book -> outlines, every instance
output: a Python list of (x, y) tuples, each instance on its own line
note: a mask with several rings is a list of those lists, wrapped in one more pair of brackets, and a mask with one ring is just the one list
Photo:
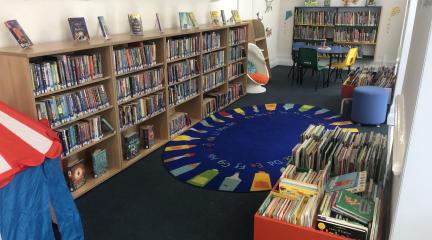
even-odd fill
[(101, 127), (104, 132), (113, 132), (115, 131), (111, 124), (108, 122), (106, 118), (102, 117), (101, 120)]
[(19, 45), (23, 48), (27, 48), (33, 45), (32, 41), (30, 39), (21, 26), (18, 22), (17, 20), (9, 20), (5, 22), (5, 25), (11, 33), (16, 40)]
[(163, 33), (163, 29), (161, 23), (160, 18), (158, 13), (156, 13), (156, 24), (158, 29), (160, 33)]
[(210, 14), (211, 19), (211, 23), (214, 25), (220, 25), (220, 12), (218, 11), (211, 11)]
[(117, 74), (123, 74), (128, 73), (132, 71), (140, 70), (146, 67), (154, 65), (157, 63), (156, 48), (156, 43), (154, 42), (150, 44), (141, 42), (136, 43), (130, 43), (127, 48), (115, 49), (114, 52), (115, 69)]
[(124, 156), (125, 160), (129, 160), (138, 155), (140, 148), (140, 143), (139, 134), (136, 132), (131, 132), (131, 133), (124, 135), (123, 138)]
[(198, 26), (199, 26), (195, 16), (193, 12), (188, 12), (188, 16), (192, 27), (194, 28), (198, 28)]
[(131, 75), (117, 79), (118, 100), (119, 104), (129, 100), (133, 97), (141, 96), (156, 92), (162, 89), (163, 87), (164, 72), (162, 68), (158, 68), (143, 72), (143, 73)]
[(141, 136), (143, 140), (143, 144), (142, 144), (144, 149), (148, 149), (152, 147), (155, 143), (154, 129), (153, 125), (140, 126)]
[(147, 96), (120, 106), (119, 108), (120, 128), (125, 129), (140, 123), (164, 111), (165, 111), (165, 106), (164, 91), (159, 92)]
[(132, 14), (128, 14), (128, 17), (130, 28), (132, 35), (143, 35), (143, 29), (141, 15), (136, 13), (130, 13)]
[(80, 159), (73, 161), (67, 165), (67, 170), (68, 184), (71, 192), (78, 190), (81, 187), (86, 184), (86, 173), (85, 160), (83, 159)]
[(77, 17), (75, 18), (68, 18), (68, 20), (71, 32), (74, 40), (77, 41), (89, 41), (90, 39), (86, 24), (85, 19), (84, 17)]
[(239, 11), (237, 10), (231, 10), (232, 18), (235, 23), (241, 23), (241, 19), (239, 13)]
[(169, 86), (169, 105), (172, 106), (183, 103), (185, 101), (193, 97), (197, 96), (199, 90), (198, 87), (198, 80), (199, 79), (195, 78), (194, 79), (171, 86)]
[(349, 217), (355, 219), (363, 224), (367, 224), (371, 222), (373, 218), (374, 210), (374, 202), (370, 201), (367, 199), (345, 190), (340, 190), (337, 195), (334, 204), (332, 204), (331, 210), (335, 212)]
[(170, 132), (170, 136), (173, 136), (177, 134), (183, 130), (191, 125), (191, 120), (188, 114), (188, 113), (179, 112), (175, 112), (171, 117), (171, 119), (169, 127)]
[(225, 12), (224, 10), (220, 10), (220, 13), (223, 25), (226, 25), (227, 24)]
[(98, 16), (98, 20), (101, 31), (103, 36), (106, 40), (110, 39), (110, 34), (106, 23), (105, 20), (104, 16)]
[(93, 174), (94, 178), (97, 178), (101, 176), (105, 173), (106, 173), (108, 167), (107, 154), (106, 150), (104, 149), (96, 149), (92, 154), (92, 164)]
[(182, 30), (187, 30), (191, 29), (192, 25), (191, 27), (191, 23), (190, 21), (188, 12), (179, 12), (180, 28)]
[(179, 58), (191, 57), (196, 55), (200, 53), (201, 45), (200, 47), (201, 41), (199, 36), (186, 36), (180, 39), (176, 38), (169, 38), (167, 41), (167, 54), (168, 60), (173, 60)]
[(328, 183), (326, 187), (326, 191), (329, 192), (339, 191), (344, 189), (353, 193), (355, 193), (364, 192), (366, 188), (366, 183), (367, 173), (368, 172), (365, 171), (361, 172), (355, 172), (338, 176), (331, 178)]

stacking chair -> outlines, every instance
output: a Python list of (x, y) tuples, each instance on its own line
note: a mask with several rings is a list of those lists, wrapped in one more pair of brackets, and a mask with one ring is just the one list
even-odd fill
[(323, 81), (323, 87), (325, 87), (325, 74), (323, 70), (327, 69), (327, 66), (320, 65), (318, 61), (318, 56), (317, 51), (316, 49), (308, 48), (301, 48), (299, 50), (297, 66), (298, 64), (298, 70), (297, 83), (303, 84), (303, 79), (304, 69), (310, 69), (314, 72), (315, 72), (319, 73), (316, 79), (315, 90), (319, 89), (318, 88), (318, 83), (321, 77), (322, 77)]
[(330, 67), (333, 70), (331, 71), (336, 71), (336, 76), (335, 81), (340, 78), (341, 80), (342, 78), (342, 70), (346, 70), (351, 71), (351, 65), (352, 67), (355, 63), (358, 56), (358, 48), (351, 48), (348, 52), (343, 62), (338, 62), (332, 63)]
[[(291, 54), (293, 62), (293, 64), (288, 74), (288, 76), (289, 78), (291, 74), (292, 76), (292, 80), (294, 80), (296, 76), (295, 75), (296, 69), (297, 69), (298, 51), (291, 50)], [(299, 48), (307, 46), (305, 42), (295, 42), (292, 44), (292, 48)]]

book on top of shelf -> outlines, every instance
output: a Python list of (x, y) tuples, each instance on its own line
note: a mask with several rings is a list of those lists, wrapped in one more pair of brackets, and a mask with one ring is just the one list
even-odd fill
[(136, 13), (130, 13), (132, 14), (128, 14), (128, 17), (130, 28), (132, 35), (143, 35), (143, 28), (141, 15)]
[(97, 178), (101, 176), (105, 173), (107, 172), (108, 164), (107, 158), (107, 154), (106, 149), (96, 149), (92, 154), (92, 166), (93, 174), (94, 178)]
[(217, 11), (212, 11), (210, 12), (211, 22), (214, 25), (220, 25), (221, 21), (220, 23), (220, 12), (216, 10)]
[(160, 19), (159, 15), (160, 14), (156, 13), (156, 24), (158, 29), (160, 33), (163, 33), (164, 32), (163, 29)]
[(227, 23), (225, 12), (224, 10), (220, 10), (221, 20), (222, 18), (222, 24), (224, 25), (228, 24)]
[(110, 33), (105, 20), (104, 16), (100, 16), (96, 17), (98, 18), (99, 25), (102, 33), (102, 35), (106, 40), (110, 39)]
[(241, 18), (238, 10), (231, 10), (232, 18), (235, 24), (236, 23), (241, 23)]
[(86, 22), (84, 17), (77, 17), (73, 18), (68, 18), (68, 20), (69, 24), (73, 39), (76, 41), (89, 41), (90, 39), (90, 37), (87, 28)]
[(23, 48), (27, 48), (33, 45), (32, 41), (30, 39), (21, 26), (18, 22), (17, 20), (9, 20), (4, 23), (5, 25), (11, 33), (16, 40), (19, 45)]
[(155, 143), (154, 125), (145, 125), (140, 127), (141, 137), (143, 141), (143, 143), (142, 144), (144, 149), (148, 149), (152, 147)]
[(192, 27), (194, 28), (198, 28), (199, 26), (196, 18), (193, 12), (188, 12), (188, 16)]
[(82, 187), (86, 182), (86, 172), (85, 160), (83, 159), (77, 159), (68, 163), (66, 173), (67, 171), (68, 184), (71, 192), (75, 191)]
[(182, 30), (188, 30), (192, 28), (192, 26), (189, 16), (188, 12), (179, 12), (180, 28)]

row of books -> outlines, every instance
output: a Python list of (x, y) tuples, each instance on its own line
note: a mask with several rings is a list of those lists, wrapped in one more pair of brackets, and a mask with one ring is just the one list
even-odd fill
[(371, 29), (351, 28), (347, 28), (345, 29), (339, 29), (334, 31), (334, 41), (339, 42), (352, 42), (371, 43), (375, 43), (377, 35), (377, 30), (375, 29)]
[(171, 117), (171, 119), (169, 127), (170, 132), (170, 136), (172, 136), (179, 133), (189, 126), (191, 126), (191, 120), (188, 114), (189, 113), (179, 112), (175, 112)]
[(109, 106), (109, 102), (107, 94), (103, 85), (92, 87), (66, 94), (41, 99), (36, 102), (36, 107), (39, 120), (40, 119), (48, 119), (51, 127), (55, 127), (73, 120), (87, 114), (100, 110)]
[(297, 39), (304, 39), (319, 40), (323, 40), (327, 38), (327, 34), (326, 29), (318, 27), (304, 26), (298, 26), (294, 28), (294, 38)]
[(306, 25), (334, 25), (335, 13), (336, 12), (322, 11), (306, 11), (298, 9), (296, 9), (294, 16), (294, 18), (295, 24)]
[(219, 110), (219, 109), (216, 104), (216, 99), (213, 97), (205, 97), (203, 100), (203, 116), (206, 117), (215, 112)]
[(235, 61), (240, 59), (246, 56), (246, 51), (244, 46), (233, 46), (235, 47), (230, 47), (229, 53), (229, 57), (230, 61)]
[(30, 73), (34, 87), (34, 92), (36, 96), (58, 90), (63, 89), (103, 77), (102, 58), (100, 53), (97, 53), (89, 55), (60, 55), (39, 61), (34, 61), (30, 63)]
[(202, 37), (203, 43), (203, 51), (205, 52), (210, 51), (214, 49), (217, 49), (221, 47), (221, 37), (220, 33), (214, 32), (205, 32), (207, 33), (203, 33)]
[(230, 29), (229, 34), (229, 44), (232, 45), (239, 44), (245, 42), (247, 37), (247, 28), (245, 27), (237, 27), (239, 28)]
[(148, 94), (152, 92), (157, 91), (163, 88), (163, 82), (164, 76), (162, 68), (158, 68), (160, 69), (155, 69), (143, 72), (142, 74), (137, 74), (117, 79), (117, 83), (118, 101), (120, 103), (124, 102), (134, 97), (141, 96)]
[(206, 98), (212, 98), (214, 99), (215, 109), (217, 110), (221, 109), (227, 105), (228, 104), (227, 97), (227, 93), (223, 91), (219, 91), (215, 92), (211, 92), (206, 94)]
[(75, 191), (84, 186), (89, 178), (89, 175), (92, 175), (95, 179), (99, 177), (106, 173), (108, 169), (108, 160), (107, 153), (106, 149), (95, 149), (91, 154), (91, 160), (88, 164), (88, 160), (84, 158), (80, 158), (72, 160), (67, 164), (66, 169), (66, 179), (71, 192)]
[(156, 64), (156, 42), (149, 45), (145, 45), (141, 42), (136, 44), (130, 44), (131, 46), (127, 48), (119, 49), (115, 49), (113, 57), (114, 57), (114, 61), (116, 70), (116, 74), (124, 74), (129, 72), (143, 69), (143, 68), (151, 66)]
[(385, 163), (385, 159), (387, 144), (387, 137), (383, 134), (371, 132), (361, 133), (357, 133), (349, 131), (345, 131), (338, 127), (332, 130), (327, 129), (323, 126), (310, 125), (306, 131), (302, 135), (300, 143), (295, 146), (292, 151), (293, 161), (295, 165), (302, 168), (320, 170), (330, 162), (332, 165), (332, 172), (338, 175), (359, 171), (368, 171), (371, 179), (377, 180), (382, 172), (383, 167), (382, 164)]
[(198, 79), (196, 78), (185, 82), (172, 86), (169, 87), (169, 105), (171, 106), (182, 103), (183, 102), (197, 95), (199, 90), (198, 89)]
[(236, 100), (240, 98), (244, 94), (243, 85), (242, 83), (231, 83), (228, 88), (227, 95), (227, 102), (228, 104), (231, 103)]
[(202, 60), (202, 68), (204, 73), (205, 73), (214, 69), (224, 66), (225, 62), (224, 56), (224, 51), (216, 51), (218, 52), (214, 52), (203, 55)]
[(228, 65), (227, 72), (228, 70), (228, 77), (229, 79), (233, 77), (238, 76), (244, 73), (245, 73), (244, 66), (245, 65), (241, 62), (237, 62), (239, 63), (236, 63)]
[(355, 86), (355, 87), (360, 86), (376, 86), (386, 88), (393, 88), (396, 82), (397, 76), (395, 73), (395, 68), (391, 67), (381, 66), (377, 68), (375, 67), (365, 66), (367, 67), (360, 67), (354, 70), (349, 74), (347, 79), (345, 80), (344, 85)]
[(167, 54), (168, 60), (174, 60), (178, 58), (181, 58), (188, 57), (196, 55), (200, 53), (200, 37), (198, 36), (189, 36), (179, 39), (168, 39), (167, 42)]
[(218, 70), (205, 75), (204, 74), (203, 81), (203, 91), (208, 91), (214, 88), (219, 85), (223, 84), (225, 81), (225, 72), (224, 68)]
[(195, 59), (189, 59), (179, 62), (168, 65), (168, 83), (169, 85), (174, 84), (178, 82), (180, 82), (198, 74), (200, 74), (200, 65), (197, 59), (193, 58)]
[(165, 106), (164, 93), (160, 92), (155, 94), (147, 96), (147, 97), (139, 99), (133, 102), (120, 106), (119, 108), (120, 128), (126, 128), (140, 123), (161, 112), (165, 111)]
[(122, 135), (122, 142), (124, 159), (129, 160), (137, 156), (142, 148), (147, 149), (151, 148), (155, 144), (155, 140), (154, 125), (144, 125), (139, 127), (139, 133), (135, 131)]
[(341, 25), (360, 26), (378, 26), (379, 22), (379, 13), (374, 13), (370, 11), (366, 12), (339, 12), (336, 17), (336, 25)]
[(75, 123), (66, 127), (55, 130), (62, 144), (62, 152), (63, 156), (67, 156), (71, 152), (84, 146), (96, 141), (99, 141), (103, 136), (102, 126), (101, 121), (101, 116), (96, 116)]

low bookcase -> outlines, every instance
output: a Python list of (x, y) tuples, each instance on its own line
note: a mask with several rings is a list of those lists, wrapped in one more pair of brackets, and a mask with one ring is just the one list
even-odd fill
[[(247, 40), (248, 22), (238, 24), (214, 26), (206, 25), (192, 30), (166, 29), (164, 33), (153, 31), (144, 32), (144, 36), (132, 36), (128, 34), (113, 35), (111, 39), (95, 38), (83, 44), (71, 41), (37, 44), (27, 49), (16, 47), (0, 48), (0, 100), (37, 121), (40, 114), (36, 109), (46, 102), (58, 104), (64, 96), (71, 93), (82, 94), (96, 87), (103, 90), (104, 96), (98, 94), (92, 99), (86, 99), (87, 103), (102, 99), (107, 102), (103, 106), (68, 117), (59, 122), (51, 120), (52, 130), (59, 130), (99, 116), (111, 124), (112, 131), (104, 132), (102, 137), (74, 148), (63, 157), (65, 170), (72, 161), (84, 159), (89, 167), (92, 153), (99, 149), (106, 149), (108, 166), (106, 173), (96, 178), (91, 177), (91, 166), (87, 172), (88, 177), (85, 185), (72, 192), (73, 197), (77, 198), (148, 155), (203, 119), (203, 99), (208, 93), (219, 92), (226, 95), (232, 83), (242, 83), (244, 90), (213, 111), (217, 111), (235, 102), (245, 95), (247, 60)], [(39, 91), (39, 82), (33, 79), (40, 77), (34, 70), (34, 64), (47, 63), (43, 67), (52, 78), (55, 85), (62, 81), (64, 72), (59, 72), (59, 56), (70, 58), (77, 56), (86, 56), (85, 60), (78, 62), (74, 66), (80, 74), (85, 63), (91, 70), (77, 77), (81, 77), (93, 72), (93, 67), (97, 66), (102, 68), (102, 72), (94, 77), (70, 84), (52, 87)], [(123, 143), (124, 137), (134, 132), (140, 132), (140, 127), (153, 124), (155, 144), (148, 148), (141, 147), (134, 156), (126, 160)], [(175, 40), (188, 41), (191, 37), (195, 38), (197, 48), (193, 53), (182, 56), (172, 56), (175, 51), (169, 52), (168, 44)], [(196, 71), (170, 82), (172, 71), (171, 65), (192, 60), (197, 64)], [(174, 134), (170, 134), (170, 123), (175, 113), (186, 113), (190, 120), (190, 126), (186, 126)], [(203, 86), (204, 76), (220, 70), (218, 82), (207, 89)], [(128, 84), (137, 86), (141, 79), (152, 79), (151, 87), (130, 93)], [(232, 64), (241, 62), (244, 72), (235, 76), (229, 76), (227, 68)], [(205, 56), (217, 52), (217, 57), (223, 56), (223, 61), (216, 65), (207, 65), (203, 72), (204, 59), (210, 59), (216, 56)], [(204, 37), (208, 37), (213, 35), (219, 43), (210, 45), (203, 50)], [(230, 50), (238, 46), (242, 49), (240, 58), (230, 59)], [(132, 119), (128, 117), (135, 108), (139, 108), (141, 115)], [(93, 64), (89, 56), (95, 54), (101, 59)], [(157, 74), (156, 86), (152, 86), (155, 78), (153, 74)], [(141, 109), (149, 107), (146, 110), (144, 116)], [(60, 111), (60, 118), (66, 113)], [(235, 38), (235, 43), (230, 41)], [(189, 91), (192, 87), (195, 91)]]

